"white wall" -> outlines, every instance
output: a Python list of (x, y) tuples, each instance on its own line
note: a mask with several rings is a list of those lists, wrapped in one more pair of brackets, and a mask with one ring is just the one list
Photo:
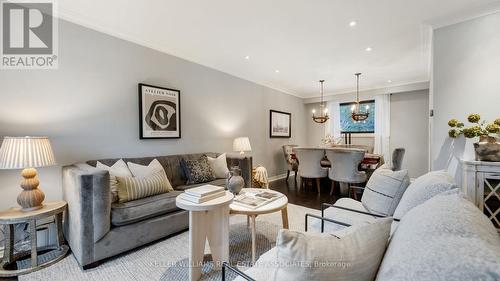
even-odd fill
[(431, 153), (433, 157), (433, 170), (446, 169), (455, 174), (457, 181), (460, 181), (460, 176), (458, 162), (459, 158), (474, 159), (472, 144), (474, 140), (466, 140), (462, 138), (455, 140), (448, 138), (447, 134), (448, 128), (447, 123), (449, 119), (455, 118), (465, 121), (468, 114), (473, 113), (480, 113), (483, 118), (490, 121), (500, 117), (500, 84), (499, 80), (500, 70), (500, 13), (497, 13), (435, 30), (433, 37), (433, 95), (434, 113), (431, 146)]
[[(301, 99), (237, 78), (233, 76), (67, 22), (61, 21), (59, 25), (59, 70), (24, 71), (18, 70), (0, 70), (0, 136), (48, 135), (51, 139), (58, 163), (62, 165), (93, 159), (116, 157), (150, 156), (214, 151), (218, 152), (231, 151), (233, 138), (240, 136), (249, 136), (253, 150), (254, 164), (262, 164), (267, 168), (270, 176), (285, 173), (281, 145), (288, 143), (305, 143), (304, 105)], [(139, 81), (181, 90), (182, 140), (139, 140), (138, 117), (138, 100), (137, 85)], [(292, 139), (269, 139), (269, 113), (270, 109), (292, 112)], [(0, 209), (15, 205), (19, 187), (19, 171), (0, 171)], [(60, 166), (39, 169), (41, 185), (49, 200), (61, 198)]]
[(306, 132), (305, 137), (306, 135), (306, 143), (300, 144), (301, 145), (312, 146), (312, 147), (321, 145), (321, 141), (325, 136), (325, 123), (321, 124), (317, 123), (312, 120), (312, 110), (315, 109), (318, 111), (319, 103), (315, 104), (305, 104), (305, 114)]
[(395, 94), (391, 95), (391, 130), (390, 147), (392, 152), (395, 148), (402, 147), (406, 149), (403, 165), (403, 169), (408, 169), (410, 177), (415, 178), (427, 173), (429, 169), (428, 164), (428, 143), (429, 91), (416, 91), (399, 94)]

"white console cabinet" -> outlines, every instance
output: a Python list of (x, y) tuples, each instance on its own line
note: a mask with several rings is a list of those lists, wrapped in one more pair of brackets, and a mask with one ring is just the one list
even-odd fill
[(500, 233), (500, 162), (468, 161), (463, 160), (462, 162), (463, 176), (462, 182), (463, 184), (463, 192), (468, 196), (469, 200), (481, 209), (486, 216), (490, 219)]

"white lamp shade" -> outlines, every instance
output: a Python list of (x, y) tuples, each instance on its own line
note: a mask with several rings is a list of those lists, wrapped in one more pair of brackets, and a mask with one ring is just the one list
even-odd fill
[(237, 152), (247, 151), (251, 151), (251, 147), (250, 142), (248, 137), (239, 137), (241, 138), (236, 138), (233, 142), (233, 151), (239, 151)]
[(5, 137), (0, 148), (0, 169), (18, 169), (42, 167), (54, 165), (56, 164), (54, 155), (48, 137)]

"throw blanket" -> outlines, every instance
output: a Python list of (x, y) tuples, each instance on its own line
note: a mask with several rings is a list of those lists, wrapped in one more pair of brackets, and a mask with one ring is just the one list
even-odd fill
[(261, 188), (265, 188), (268, 189), (269, 187), (268, 177), (267, 170), (266, 168), (262, 166), (258, 166), (258, 167), (254, 169), (254, 178), (253, 176), (254, 183)]

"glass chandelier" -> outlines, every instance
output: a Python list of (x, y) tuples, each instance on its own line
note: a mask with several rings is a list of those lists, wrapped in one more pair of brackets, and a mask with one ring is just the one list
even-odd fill
[(321, 99), (319, 112), (319, 116), (316, 116), (316, 111), (314, 108), (312, 111), (312, 118), (314, 122), (319, 123), (324, 123), (329, 120), (328, 111), (323, 100), (323, 82), (324, 84), (325, 80), (320, 80), (319, 83), (320, 81), (321, 89), (320, 87)]
[(356, 122), (361, 122), (366, 120), (369, 116), (369, 105), (367, 105), (366, 104), (364, 112), (361, 108), (359, 97), (359, 83), (360, 75), (363, 73), (356, 73), (355, 75), (357, 79), (356, 99), (355, 103), (351, 108), (351, 115), (352, 119)]

